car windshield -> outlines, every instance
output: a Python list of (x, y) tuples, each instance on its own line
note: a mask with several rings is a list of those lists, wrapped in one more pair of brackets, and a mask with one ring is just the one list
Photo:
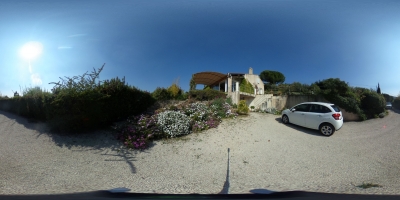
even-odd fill
[(196, 194), (240, 194), (297, 191), (356, 194), (400, 194), (400, 147), (399, 82), (400, 67), (400, 1), (345, 0), (341, 1), (321, 0), (63, 0), (0, 0), (0, 200), (5, 195), (76, 193), (115, 189), (132, 193)]

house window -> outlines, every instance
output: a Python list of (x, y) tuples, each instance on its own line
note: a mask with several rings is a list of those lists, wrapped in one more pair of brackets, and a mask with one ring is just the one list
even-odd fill
[(219, 85), (219, 91), (224, 91), (225, 93), (225, 82), (221, 82)]

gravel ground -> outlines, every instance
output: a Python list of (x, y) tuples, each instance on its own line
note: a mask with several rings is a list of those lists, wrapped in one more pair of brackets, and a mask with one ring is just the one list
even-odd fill
[[(101, 131), (81, 137), (70, 137), (48, 133), (45, 124), (32, 122), (12, 114), (0, 111), (0, 194), (46, 194), (83, 192), (123, 187), (130, 188), (133, 193), (171, 193), (178, 194), (198, 193), (202, 194), (219, 193), (223, 188), (227, 175), (228, 154), (226, 149), (230, 148), (230, 193), (250, 193), (250, 190), (262, 188), (273, 191), (283, 191), (298, 190), (316, 192), (359, 194), (400, 194), (400, 153), (400, 112), (390, 111), (389, 115), (382, 119), (374, 119), (363, 122), (346, 122), (342, 128), (331, 137), (323, 137), (316, 131), (292, 125), (285, 125), (281, 123), (279, 116), (252, 112), (249, 117), (225, 120), (218, 128), (172, 140), (154, 142), (151, 148), (142, 152), (126, 150), (117, 142), (109, 131)], [(365, 189), (355, 187), (364, 183), (372, 183), (382, 186)]]

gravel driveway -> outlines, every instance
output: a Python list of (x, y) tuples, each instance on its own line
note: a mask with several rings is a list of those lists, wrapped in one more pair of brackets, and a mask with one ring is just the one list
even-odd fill
[[(151, 148), (143, 152), (127, 151), (106, 131), (96, 132), (83, 137), (72, 137), (50, 134), (43, 123), (32, 122), (12, 114), (0, 111), (0, 194), (42, 194), (65, 193), (105, 190), (120, 187), (130, 188), (131, 192), (146, 193), (219, 193), (223, 188), (227, 176), (228, 148), (230, 148), (230, 193), (247, 193), (251, 190), (261, 188), (274, 191), (300, 190), (316, 192), (374, 194), (400, 194), (400, 112), (390, 111), (389, 116), (382, 119), (374, 119), (363, 122), (346, 122), (340, 130), (330, 137), (323, 137), (316, 131), (293, 125), (285, 125), (281, 123), (279, 116), (259, 113), (252, 113), (247, 117), (234, 120), (225, 120), (218, 128), (187, 136), (178, 140), (154, 142)], [(381, 185), (381, 187), (362, 189), (356, 186), (364, 183), (371, 183)]]

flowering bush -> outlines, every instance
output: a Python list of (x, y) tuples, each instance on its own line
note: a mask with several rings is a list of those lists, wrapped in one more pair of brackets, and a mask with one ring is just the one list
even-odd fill
[(120, 133), (117, 137), (117, 139), (123, 142), (126, 147), (137, 149), (144, 149), (148, 147), (150, 140), (154, 138), (158, 138), (162, 137), (162, 133), (156, 124), (157, 120), (156, 115), (151, 116), (139, 115), (141, 116), (136, 116), (128, 118), (127, 122), (120, 127), (114, 127)]
[(194, 122), (199, 121), (206, 121), (210, 115), (211, 114), (210, 110), (206, 104), (200, 102), (197, 102), (190, 104), (188, 107), (184, 109), (184, 113), (191, 118)]
[(185, 135), (190, 133), (190, 118), (186, 115), (182, 113), (179, 111), (166, 111), (158, 114), (157, 124), (164, 133), (171, 137), (174, 137), (180, 135)]
[(210, 128), (214, 128), (218, 127), (219, 123), (220, 123), (220, 119), (213, 117), (211, 117), (205, 121), (195, 121), (192, 127), (192, 131), (194, 132), (198, 132), (209, 129)]
[(219, 117), (220, 118), (228, 118), (235, 117), (238, 115), (235, 113), (233, 113), (231, 109), (233, 108), (231, 106), (227, 101), (221, 98), (220, 99), (216, 99), (211, 103), (210, 107), (213, 112), (213, 114)]
[(194, 123), (192, 127), (192, 131), (195, 132), (199, 132), (203, 130), (207, 130), (209, 127), (206, 123), (206, 122), (201, 121), (198, 121), (194, 122)]
[(220, 122), (220, 120), (213, 118), (208, 119), (205, 123), (206, 124), (208, 128), (214, 128), (218, 127), (218, 126)]
[(122, 141), (127, 147), (137, 149), (146, 149), (151, 139), (159, 139), (176, 136), (190, 134), (191, 131), (198, 132), (212, 128), (216, 128), (222, 122), (222, 118), (231, 117), (235, 118), (238, 113), (233, 112), (230, 104), (223, 99), (218, 99), (209, 104), (198, 102), (190, 104), (186, 106), (170, 106), (169, 109), (160, 109), (156, 111), (154, 115), (150, 116), (141, 115), (139, 116), (128, 118), (127, 123), (120, 127), (116, 128), (119, 132), (118, 139)]

